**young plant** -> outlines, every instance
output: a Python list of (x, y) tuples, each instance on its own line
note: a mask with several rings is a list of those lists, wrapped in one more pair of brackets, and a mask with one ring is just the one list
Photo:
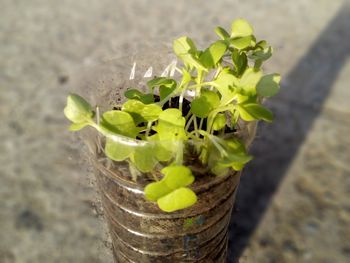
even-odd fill
[(237, 136), (238, 124), (240, 120), (247, 122), (261, 120), (269, 122), (273, 121), (273, 114), (261, 104), (263, 98), (274, 96), (279, 90), (280, 75), (275, 73), (264, 75), (261, 65), (272, 56), (272, 49), (265, 40), (257, 41), (253, 33), (253, 28), (246, 20), (238, 19), (233, 22), (230, 33), (218, 26), (215, 31), (220, 38), (203, 50), (199, 50), (189, 37), (180, 37), (173, 42), (174, 52), (182, 62), (182, 66), (175, 69), (181, 74), (179, 81), (168, 77), (157, 77), (147, 82), (149, 93), (143, 93), (136, 89), (130, 89), (125, 92), (127, 100), (119, 109), (103, 112), (98, 124), (94, 120), (95, 114), (90, 104), (77, 94), (69, 94), (64, 114), (72, 123), (69, 130), (76, 131), (90, 125), (106, 137), (104, 153), (113, 161), (127, 161), (143, 173), (152, 173), (157, 165), (162, 165), (161, 172), (163, 176), (160, 180), (154, 175), (155, 181), (145, 187), (145, 199), (157, 202), (160, 209), (167, 212), (171, 212), (189, 207), (198, 201), (196, 195), (189, 187), (195, 180), (188, 163), (189, 152), (202, 167), (206, 167), (208, 172), (218, 176), (227, 174), (230, 169), (239, 171), (253, 158), (247, 152), (245, 145)]

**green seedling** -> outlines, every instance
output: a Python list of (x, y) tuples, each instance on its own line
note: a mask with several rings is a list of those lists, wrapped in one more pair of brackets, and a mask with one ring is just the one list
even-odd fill
[[(91, 125), (106, 137), (105, 154), (113, 161), (128, 161), (142, 173), (152, 173), (157, 164), (161, 164), (163, 177), (159, 180), (148, 184), (145, 189), (145, 199), (157, 203), (160, 209), (166, 212), (172, 212), (192, 206), (197, 200), (196, 194), (190, 188), (196, 177), (186, 165), (186, 156), (184, 150), (189, 141), (193, 142), (198, 161), (212, 173), (218, 176), (226, 175), (230, 170), (240, 171), (252, 158), (248, 153), (243, 142), (238, 139), (235, 133), (239, 120), (249, 122), (261, 120), (269, 122), (273, 120), (273, 113), (262, 104), (263, 98), (271, 97), (279, 93), (280, 74), (264, 74), (262, 64), (271, 57), (273, 50), (265, 40), (257, 41), (252, 27), (245, 19), (236, 19), (232, 24), (230, 32), (218, 26), (215, 31), (219, 38), (202, 51), (198, 49), (193, 40), (185, 36), (176, 39), (173, 44), (174, 52), (183, 64), (175, 69), (182, 75), (178, 80), (167, 77), (154, 78), (147, 83), (149, 90), (146, 94), (134, 87), (125, 92), (126, 101), (119, 110), (108, 111), (103, 113), (98, 124), (94, 119), (95, 115), (90, 104), (77, 94), (69, 94), (64, 114), (72, 123), (69, 130), (76, 131)], [(189, 91), (195, 94), (192, 98), (186, 97)]]

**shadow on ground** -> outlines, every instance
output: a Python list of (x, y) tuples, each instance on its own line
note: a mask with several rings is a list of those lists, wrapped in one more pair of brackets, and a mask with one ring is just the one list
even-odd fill
[(318, 116), (335, 80), (350, 53), (350, 33), (348, 26), (350, 14), (350, 4), (344, 4), (328, 25), (319, 36), (306, 54), (289, 74), (285, 76), (282, 91), (277, 97), (269, 102), (269, 106), (277, 114), (275, 122), (271, 125), (260, 124), (259, 137), (256, 141), (252, 150), (253, 155), (258, 157), (246, 169), (241, 182), (236, 205), (231, 222), (229, 248), (229, 262), (235, 262), (239, 259), (268, 207), (272, 197), (285, 176), (290, 165), (304, 141), (315, 120)]

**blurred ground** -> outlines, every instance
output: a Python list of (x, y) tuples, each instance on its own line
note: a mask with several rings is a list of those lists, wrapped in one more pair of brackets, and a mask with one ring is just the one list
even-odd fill
[(237, 258), (243, 263), (264, 262), (347, 262), (350, 257), (350, 169), (347, 165), (350, 161), (350, 119), (349, 88), (350, 74), (349, 45), (350, 11), (345, 2), (324, 0), (264, 1), (176, 1), (131, 0), (127, 1), (99, 0), (70, 1), (40, 0), (0, 0), (0, 164), (2, 168), (0, 172), (0, 263), (45, 262), (111, 262), (111, 254), (105, 245), (107, 239), (100, 218), (100, 212), (87, 176), (81, 172), (76, 162), (79, 156), (79, 149), (66, 129), (67, 125), (62, 113), (70, 77), (84, 65), (152, 47), (152, 43), (167, 43), (185, 33), (201, 43), (213, 40), (215, 36), (212, 30), (217, 24), (227, 27), (234, 18), (245, 17), (255, 26), (258, 37), (266, 39), (275, 47), (275, 54), (265, 71), (279, 71), (284, 77), (283, 92), (269, 102), (278, 117), (273, 125), (262, 125), (256, 143), (253, 148), (256, 158), (247, 169), (243, 178), (231, 227), (230, 262)]

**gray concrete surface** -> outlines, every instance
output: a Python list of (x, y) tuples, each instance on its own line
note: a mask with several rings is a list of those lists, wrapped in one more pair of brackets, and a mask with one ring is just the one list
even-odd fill
[(0, 164), (2, 168), (0, 172), (0, 263), (111, 262), (108, 239), (101, 218), (101, 212), (87, 173), (79, 167), (80, 144), (75, 143), (75, 137), (66, 131), (67, 124), (62, 113), (69, 82), (81, 68), (94, 62), (117, 57), (130, 52), (150, 49), (156, 43), (168, 43), (184, 33), (202, 44), (215, 38), (211, 29), (217, 25), (228, 26), (234, 18), (245, 17), (253, 24), (259, 37), (268, 39), (275, 48), (275, 55), (265, 70), (280, 72), (284, 77), (282, 94), (268, 102), (278, 117), (273, 125), (262, 125), (253, 150), (257, 158), (247, 168), (241, 184), (236, 209), (233, 215), (230, 240), (230, 261), (249, 262), (346, 262), (350, 255), (350, 176), (349, 119), (350, 113), (348, 84), (350, 80), (349, 42), (350, 12), (344, 1), (307, 0), (281, 1), (274, 0), (260, 1), (210, 1), (188, 0), (171, 1), (139, 0), (122, 1), (102, 0), (62, 1), (48, 0), (0, 0)]

